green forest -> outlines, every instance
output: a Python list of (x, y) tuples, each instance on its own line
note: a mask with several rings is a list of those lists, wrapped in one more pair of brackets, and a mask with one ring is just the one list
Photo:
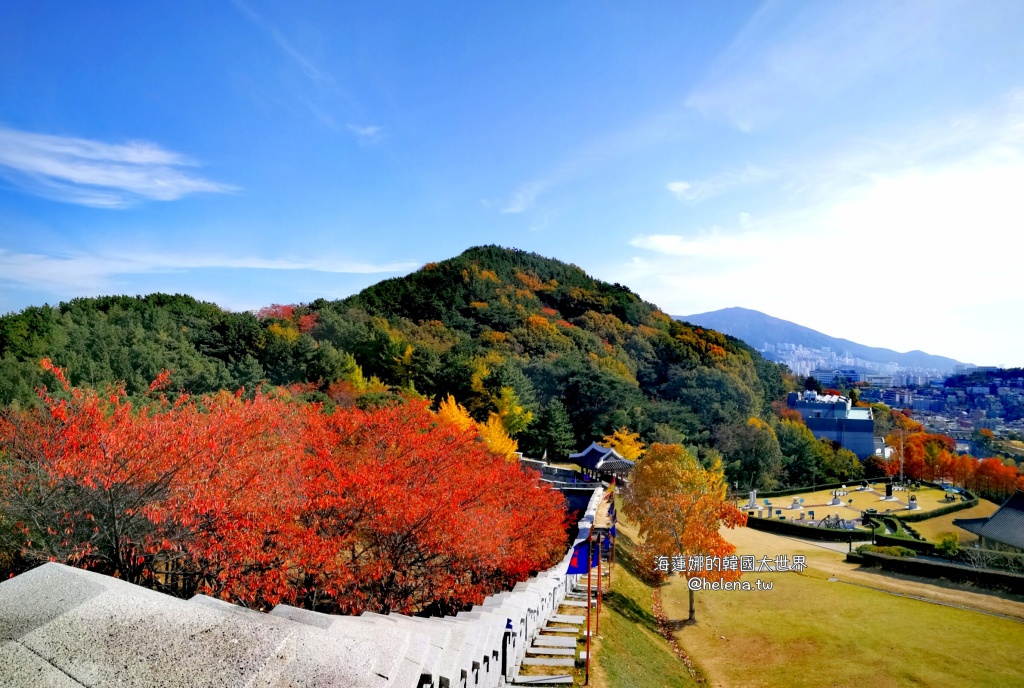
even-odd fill
[(223, 389), (252, 391), (261, 385), (288, 386), (302, 398), (330, 405), (373, 406), (422, 396), (436, 403), (451, 395), (480, 422), (497, 412), (525, 454), (557, 460), (622, 427), (638, 433), (644, 442), (685, 444), (706, 462), (722, 457), (729, 480), (766, 489), (803, 479), (813, 463), (821, 465), (818, 475), (845, 478), (851, 467), (806, 433), (782, 424), (770, 406), (787, 392), (786, 371), (737, 339), (676, 321), (622, 285), (598, 281), (576, 266), (519, 250), (486, 246), (472, 248), (452, 259), (428, 264), (408, 276), (385, 280), (345, 299), (236, 313), (185, 295), (111, 296), (75, 299), (56, 306), (33, 307), (0, 318), (0, 404), (21, 406), (39, 403), (35, 389), (43, 384), (42, 357), (66, 369), (73, 385), (97, 387), (123, 380), (129, 395), (143, 395), (161, 370), (172, 370), (171, 386), (179, 393), (198, 394)]

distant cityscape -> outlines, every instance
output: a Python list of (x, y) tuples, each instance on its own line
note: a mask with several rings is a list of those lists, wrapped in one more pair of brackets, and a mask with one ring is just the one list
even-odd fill
[[(899, 385), (917, 385), (926, 384), (935, 379), (944, 379), (952, 374), (965, 374), (952, 368), (944, 369), (902, 365), (894, 361), (884, 362), (857, 357), (847, 352), (836, 352), (831, 347), (811, 348), (799, 343), (766, 343), (759, 350), (767, 357), (788, 366), (793, 373), (806, 376), (817, 370), (853, 369), (862, 374), (873, 374), (881, 376), (892, 376), (893, 382), (888, 386)], [(976, 369), (979, 367), (965, 364), (955, 368)]]
[(961, 452), (974, 451), (975, 432), (988, 428), (996, 438), (1024, 436), (1024, 375), (1015, 376), (997, 367), (962, 364), (946, 375), (923, 374), (919, 372), (900, 371), (894, 374), (872, 373), (852, 367), (837, 368), (817, 367), (800, 373), (814, 378), (824, 387), (845, 387), (857, 385), (861, 401), (883, 403), (893, 408), (910, 409), (915, 419), (924, 424), (928, 431), (948, 435), (957, 441), (957, 449)]

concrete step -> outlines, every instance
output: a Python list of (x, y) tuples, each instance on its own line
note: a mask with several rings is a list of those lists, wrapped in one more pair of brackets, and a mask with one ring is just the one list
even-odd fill
[[(85, 685), (168, 685), (209, 686), (273, 684), (295, 656), (295, 641), (291, 632), (262, 624), (258, 620), (196, 605), (107, 576), (49, 562), (0, 586), (0, 626), (5, 640), (17, 641), (19, 645), (72, 680)], [(5, 646), (0, 654), (23, 652)], [(3, 681), (4, 685), (23, 685), (22, 680)]]
[(576, 654), (575, 650), (568, 648), (544, 647), (536, 647), (527, 649), (527, 654), (540, 655), (574, 656)]
[(413, 636), (410, 632), (396, 627), (380, 627), (368, 620), (357, 617), (333, 615), (321, 613), (285, 605), (277, 605), (268, 615), (279, 617), (324, 630), (334, 638), (359, 638), (373, 641), (375, 648), (370, 651), (366, 659), (371, 665), (371, 672), (392, 682), (397, 680), (399, 670), (403, 667), (406, 654)]
[(539, 636), (533, 640), (532, 648), (545, 647), (564, 647), (575, 648), (577, 643), (577, 638), (553, 636)]
[(525, 665), (548, 666), (552, 666), (571, 667), (575, 666), (576, 658), (557, 658), (535, 657), (526, 657), (521, 663)]
[(572, 685), (574, 682), (572, 675), (564, 674), (562, 675), (540, 676), (528, 676), (520, 675), (513, 680), (512, 685)]
[(566, 633), (576, 635), (580, 632), (578, 628), (574, 626), (551, 626), (549, 625), (542, 628), (542, 632), (551, 633)]
[[(399, 614), (382, 615), (365, 611), (359, 618), (378, 623), (391, 623), (414, 634), (417, 639), (416, 644), (410, 648), (414, 653), (407, 652), (406, 657), (411, 662), (406, 668), (409, 675), (415, 680), (416, 684), (430, 682), (437, 683), (437, 675), (444, 643), (450, 638), (450, 632), (446, 627), (418, 623), (415, 619)], [(398, 684), (404, 684), (404, 680)]]
[[(560, 606), (564, 606), (578, 608), (583, 608), (585, 609), (587, 605), (586, 601), (566, 600), (562, 601)], [(596, 604), (596, 600), (592, 602), (592, 606)]]
[(554, 614), (548, 620), (552, 622), (583, 625), (586, 621), (586, 617), (582, 615)]
[(197, 595), (190, 599), (189, 603), (256, 620), (264, 625), (281, 628), (292, 633), (295, 639), (295, 659), (282, 670), (278, 684), (282, 686), (307, 686), (336, 685), (385, 687), (387, 681), (374, 673), (371, 659), (380, 649), (375, 642), (367, 638), (339, 638), (323, 629), (237, 606), (221, 600), (203, 595)]

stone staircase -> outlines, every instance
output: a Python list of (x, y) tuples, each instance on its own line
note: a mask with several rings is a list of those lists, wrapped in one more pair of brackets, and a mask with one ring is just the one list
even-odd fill
[[(50, 562), (0, 584), (0, 685), (6, 688), (143, 687), (238, 688), (499, 688), (506, 685), (571, 685), (584, 609), (565, 603), (579, 576), (565, 574), (572, 549), (557, 566), (454, 616), (428, 618), (367, 613), (356, 617), (323, 614), (281, 604), (266, 614), (201, 595), (185, 601), (95, 573)], [(596, 490), (581, 523), (579, 541), (587, 537), (604, 490)], [(550, 675), (520, 675), (522, 665), (566, 668), (566, 673)]]

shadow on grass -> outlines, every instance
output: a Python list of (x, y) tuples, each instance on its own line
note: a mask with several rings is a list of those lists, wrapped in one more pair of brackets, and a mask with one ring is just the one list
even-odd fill
[(617, 592), (608, 592), (603, 599), (603, 603), (611, 609), (632, 623), (644, 626), (653, 632), (658, 634), (658, 627), (654, 615), (649, 611), (643, 608), (634, 600)]
[(615, 565), (620, 565), (633, 576), (644, 581), (644, 577), (639, 570), (635, 559), (632, 554), (634, 543), (630, 537), (620, 532), (616, 539)]

